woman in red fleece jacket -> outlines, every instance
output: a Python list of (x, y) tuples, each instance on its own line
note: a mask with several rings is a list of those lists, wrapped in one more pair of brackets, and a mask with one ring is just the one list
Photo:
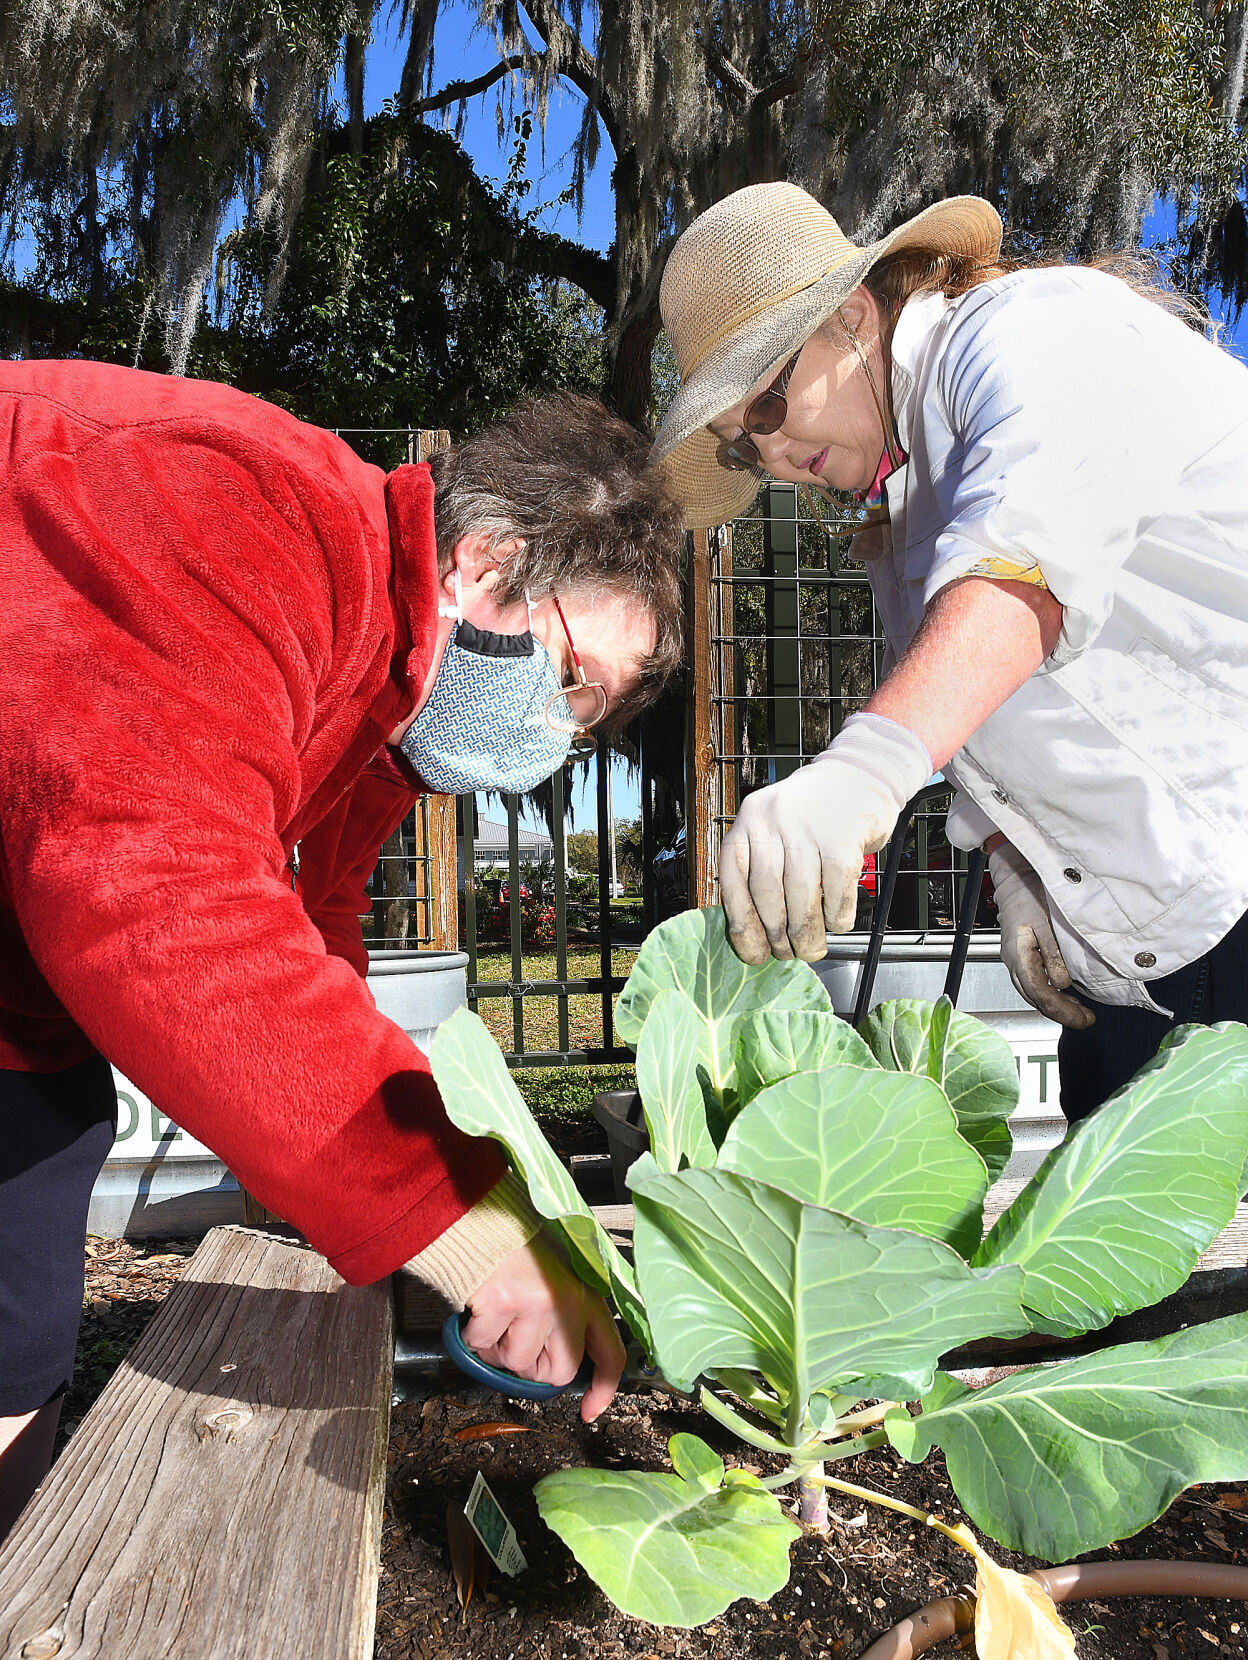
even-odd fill
[[(469, 789), (557, 770), (571, 738), (532, 714), (617, 718), (652, 696), (678, 659), (678, 516), (646, 468), (646, 441), (588, 399), (537, 400), (443, 457), (384, 476), (335, 437), (229, 388), (85, 362), (0, 363), (0, 415), (8, 438), (0, 483), (0, 1465), (0, 1532), (44, 1467), (77, 1333), (86, 1202), (113, 1133), (110, 1062), (226, 1162), (257, 1197), (298, 1226), (352, 1284), (373, 1281), (406, 1264), (474, 1311), (466, 1337), (489, 1358), (530, 1375), (567, 1381), (586, 1347), (598, 1364), (585, 1415), (609, 1401), (623, 1357), (608, 1316), (535, 1236), (538, 1223), (492, 1142), (464, 1137), (445, 1117), (424, 1056), (372, 1004), (358, 919), (379, 846), (425, 787)], [(580, 677), (603, 687), (557, 698)]]

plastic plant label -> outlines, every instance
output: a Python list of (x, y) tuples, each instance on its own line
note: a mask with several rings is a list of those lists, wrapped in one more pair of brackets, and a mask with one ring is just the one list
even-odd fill
[(515, 1531), (479, 1470), (477, 1474), (465, 1508), (465, 1516), (496, 1566), (513, 1577), (528, 1566), (519, 1545)]

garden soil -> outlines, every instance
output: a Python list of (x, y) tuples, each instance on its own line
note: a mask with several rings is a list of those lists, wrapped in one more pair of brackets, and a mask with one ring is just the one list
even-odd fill
[[(531, 1490), (543, 1473), (587, 1463), (618, 1469), (666, 1469), (666, 1440), (681, 1429), (699, 1433), (731, 1461), (746, 1463), (740, 1446), (676, 1398), (657, 1392), (622, 1395), (595, 1425), (585, 1426), (571, 1397), (540, 1406), (508, 1402), (471, 1388), (455, 1388), (398, 1403), (393, 1411), (375, 1660), (853, 1660), (885, 1629), (926, 1602), (953, 1593), (970, 1578), (970, 1558), (941, 1536), (897, 1513), (832, 1494), (828, 1532), (796, 1541), (790, 1583), (767, 1604), (741, 1599), (718, 1618), (693, 1631), (666, 1629), (621, 1616), (539, 1519)], [(87, 1293), (76, 1380), (62, 1417), (71, 1432), (157, 1307), (194, 1250), (194, 1241), (128, 1243), (92, 1239), (87, 1264)], [(1248, 1655), (1248, 1603), (1129, 1599), (1067, 1606), (1080, 1660), (1174, 1660)], [(1248, 1484), (1191, 1488), (1153, 1527), (1099, 1555), (1248, 1563)], [(460, 1608), (447, 1550), (446, 1506), (465, 1501), (480, 1469), (514, 1526), (529, 1567), (514, 1579), (495, 1572)], [(937, 1457), (912, 1468), (887, 1450), (866, 1454), (841, 1471), (847, 1478), (954, 1521), (962, 1517)], [(483, 1424), (523, 1425), (520, 1434), (482, 1433)], [(1000, 1550), (997, 1558), (1017, 1568), (1034, 1564)], [(931, 1653), (955, 1655), (952, 1642)]]

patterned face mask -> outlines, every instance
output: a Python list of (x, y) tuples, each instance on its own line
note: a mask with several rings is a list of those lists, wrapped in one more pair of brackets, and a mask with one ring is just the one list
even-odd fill
[(528, 630), (520, 634), (500, 634), (478, 629), (462, 617), (460, 578), (455, 572), (456, 624), (450, 635), (429, 697), (400, 742), (403, 752), (429, 788), (439, 793), (462, 794), (488, 788), (521, 793), (551, 777), (568, 757), (575, 722), (565, 700), (556, 701), (552, 711), (569, 730), (556, 731), (546, 719), (551, 697), (560, 692), (560, 681), (547, 650)]

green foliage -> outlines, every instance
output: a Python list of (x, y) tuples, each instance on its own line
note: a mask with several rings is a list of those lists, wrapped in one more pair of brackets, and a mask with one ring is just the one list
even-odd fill
[(927, 1077), (938, 1083), (954, 1108), (960, 1132), (980, 1154), (992, 1179), (999, 1177), (1009, 1158), (1011, 1142), (1006, 1120), (1017, 1104), (1019, 1093), (1018, 1073), (1011, 1050), (1005, 1040), (982, 1023), (941, 1003), (934, 1004), (902, 999), (880, 1006), (864, 1019), (861, 1035), (881, 1065)]
[(917, 1460), (933, 1445), (941, 1446), (958, 1497), (979, 1526), (1008, 1547), (1055, 1561), (1103, 1546), (1148, 1526), (1183, 1489), (1197, 1482), (1243, 1481), (1248, 1467), (1248, 1317), (1242, 1313), (1148, 1342), (1122, 1345), (1051, 1367), (1025, 1369), (975, 1392), (943, 1374), (914, 1420), (900, 1407), (885, 1420), (891, 1441), (908, 1459)]
[(573, 869), (583, 877), (597, 877), (599, 851), (597, 831), (578, 830), (568, 832), (566, 839), (566, 860), (569, 869)]
[(887, 1439), (911, 1460), (942, 1447), (959, 1500), (980, 1528), (1012, 1547), (1060, 1560), (1144, 1527), (1185, 1484), (1248, 1476), (1248, 1315), (1212, 1322), (1196, 1331), (1019, 1373), (975, 1392), (938, 1370), (941, 1355), (972, 1338), (1089, 1329), (1174, 1291), (1233, 1211), (1248, 1148), (1248, 1028), (1188, 1028), (1052, 1155), (980, 1247), (987, 1154), (1009, 1151), (1005, 1120), (1017, 1094), (992, 1034), (942, 1003), (882, 1005), (857, 1035), (837, 1021), (812, 970), (798, 961), (747, 968), (732, 955), (718, 911), (674, 917), (647, 938), (620, 1001), (619, 1029), (634, 1046), (653, 1150), (634, 1165), (636, 1281), (612, 1264), (593, 1223), (531, 1122), (480, 1022), (459, 1013), (436, 1036), (432, 1063), (451, 1118), (468, 1132), (498, 1135), (516, 1156), (540, 1212), (556, 1220), (595, 1287), (610, 1279), (620, 1313), (671, 1384), (696, 1391), (705, 1411), (751, 1446), (788, 1455), (783, 1475), (745, 1487), (697, 1441), (673, 1450), (674, 1477), (562, 1471), (537, 1485), (542, 1513), (625, 1612), (680, 1626), (710, 1618), (736, 1596), (779, 1585), (782, 1512), (770, 1489)]
[(974, 1258), (979, 1265), (1016, 1261), (1025, 1271), (1024, 1301), (1035, 1329), (1070, 1337), (1103, 1327), (1114, 1317), (1151, 1305), (1181, 1287), (1196, 1258), (1233, 1217), (1240, 1194), (1248, 1065), (1240, 1025), (1222, 1022), (1214, 1027), (1180, 1027), (1128, 1085), (1078, 1126), (988, 1236)]
[(541, 1481), (537, 1494), (540, 1513), (617, 1605), (640, 1618), (669, 1624), (672, 1606), (680, 1606), (683, 1625), (695, 1625), (719, 1613), (727, 1601), (743, 1595), (762, 1601), (784, 1586), (789, 1572), (788, 1549), (800, 1528), (780, 1511), (774, 1498), (755, 1477), (741, 1470), (726, 1471), (721, 1459), (697, 1437), (682, 1432), (668, 1442), (673, 1474), (649, 1474), (581, 1469), (561, 1471)]
[(523, 394), (556, 385), (593, 392), (601, 375), (600, 351), (586, 305), (574, 301), (569, 290), (528, 278), (503, 257), (507, 240), (522, 240), (528, 232), (514, 196), (477, 179), (450, 136), (410, 125), (391, 111), (369, 122), (365, 155), (338, 154), (325, 167), (322, 183), (306, 197), (276, 304), (268, 291), (275, 232), (251, 229), (231, 238), (225, 250), (230, 282), (222, 313), (238, 346), (240, 374), (248, 381), (274, 387), (276, 400), (320, 424), (359, 428), (399, 426), (446, 428), (460, 436), (496, 416)]

